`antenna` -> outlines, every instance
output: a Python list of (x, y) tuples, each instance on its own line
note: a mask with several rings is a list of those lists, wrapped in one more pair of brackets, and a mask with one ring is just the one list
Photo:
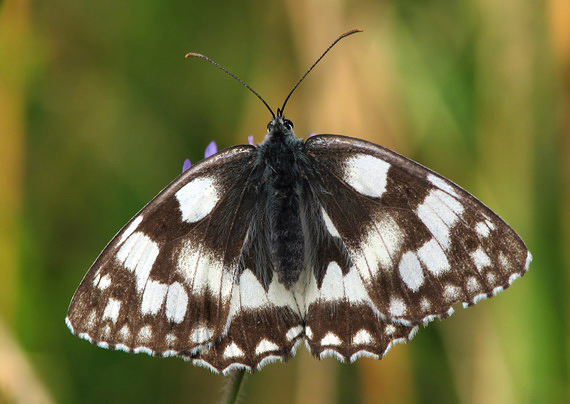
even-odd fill
[(292, 89), (286, 98), (281, 108), (277, 110), (278, 116), (282, 116), (285, 107), (289, 99), (298, 86), (328, 52), (342, 39), (346, 37), (355, 33), (364, 31), (360, 29), (354, 29), (344, 33), (334, 40), (331, 44), (313, 64), (298, 81)]
[(265, 100), (254, 90), (251, 87), (238, 77), (216, 62), (210, 58), (204, 55), (196, 53), (189, 53), (185, 55), (185, 58), (196, 57), (203, 59), (209, 62), (233, 78), (238, 81), (245, 87), (260, 99), (270, 112), (275, 120), (275, 114)]

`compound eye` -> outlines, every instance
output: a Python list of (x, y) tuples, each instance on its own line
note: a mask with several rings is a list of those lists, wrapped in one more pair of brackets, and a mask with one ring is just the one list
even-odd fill
[(293, 129), (294, 125), (293, 125), (292, 121), (291, 121), (287, 119), (284, 122), (285, 127), (289, 130)]
[(267, 130), (270, 131), (271, 131), (272, 126), (273, 128), (273, 123), (271, 120), (267, 125)]

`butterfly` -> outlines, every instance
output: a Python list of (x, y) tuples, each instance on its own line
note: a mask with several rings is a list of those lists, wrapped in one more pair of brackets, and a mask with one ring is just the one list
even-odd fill
[[(446, 178), (393, 151), (366, 141), (338, 135), (316, 135), (304, 140), (295, 137), (293, 123), (282, 114), (291, 93), (338, 40), (359, 30), (352, 30), (340, 36), (299, 80), (276, 115), (256, 92), (241, 82), (264, 102), (272, 114), (264, 141), (257, 145), (238, 145), (218, 152), (183, 172), (129, 221), (109, 243), (87, 273), (71, 301), (66, 322), (72, 333), (101, 347), (163, 357), (176, 356), (224, 374), (236, 369), (258, 370), (269, 362), (291, 358), (302, 341), (316, 358), (332, 356), (350, 363), (363, 356), (382, 358), (394, 344), (409, 341), (421, 325), (452, 315), (454, 303), (462, 302), (465, 308), (502, 291), (527, 271), (532, 256), (514, 230), (476, 198)], [(206, 59), (236, 78), (221, 66), (201, 54), (189, 54)]]

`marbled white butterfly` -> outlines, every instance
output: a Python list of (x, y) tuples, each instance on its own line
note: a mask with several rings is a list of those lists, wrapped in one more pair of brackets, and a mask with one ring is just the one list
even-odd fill
[(336, 43), (355, 29), (337, 38), (294, 87), (276, 114), (252, 88), (273, 115), (265, 139), (260, 145), (239, 145), (219, 152), (182, 173), (135, 216), (106, 247), (86, 275), (72, 299), (66, 321), (72, 332), (101, 347), (161, 356), (177, 356), (224, 374), (235, 368), (258, 369), (269, 362), (291, 358), (302, 341), (316, 358), (334, 356), (342, 361), (353, 361), (362, 356), (383, 357), (394, 343), (409, 341), (420, 325), (451, 315), (454, 302), (469, 306), (502, 291), (527, 271), (531, 256), (521, 239), (503, 220), (466, 191), (436, 173), (386, 148), (358, 139), (334, 135), (316, 135), (304, 141), (294, 136), (293, 123), (283, 116), (284, 105), (300, 82)]

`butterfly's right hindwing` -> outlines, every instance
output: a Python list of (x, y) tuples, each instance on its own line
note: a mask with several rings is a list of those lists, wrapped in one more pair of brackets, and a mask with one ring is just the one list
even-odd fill
[(100, 346), (129, 351), (140, 351), (158, 355), (189, 355), (204, 349), (227, 333), (229, 325), (230, 306), (246, 235), (256, 204), (255, 187), (249, 187), (249, 175), (254, 165), (256, 153), (253, 146), (238, 146), (223, 151), (188, 170), (176, 179), (133, 218), (107, 246), (86, 275), (72, 299), (66, 321), (74, 333)]

